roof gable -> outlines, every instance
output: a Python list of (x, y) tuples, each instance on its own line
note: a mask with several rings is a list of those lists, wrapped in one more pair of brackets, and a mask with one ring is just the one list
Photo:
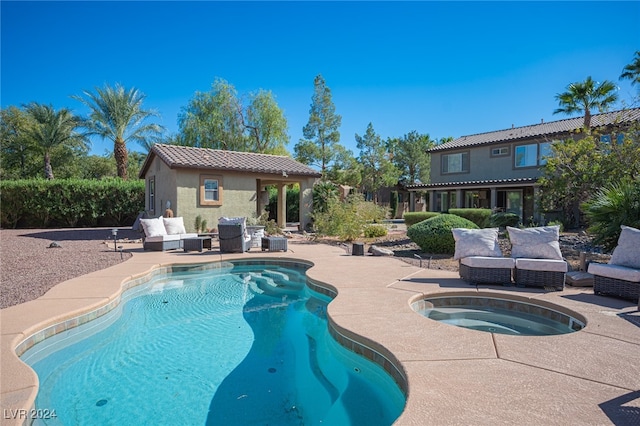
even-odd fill
[(321, 173), (289, 157), (274, 155), (201, 148), (162, 144), (154, 144), (151, 149), (140, 171), (140, 177), (144, 177), (154, 156), (158, 157), (172, 169), (184, 168), (257, 173), (273, 174), (278, 175), (320, 177)]
[[(538, 137), (550, 136), (567, 133), (581, 129), (584, 124), (584, 116), (556, 121), (477, 134), (465, 136), (432, 148), (429, 152), (457, 149), (503, 142), (507, 142)], [(591, 115), (591, 127), (596, 128), (619, 123), (628, 123), (640, 120), (640, 108), (631, 109)]]

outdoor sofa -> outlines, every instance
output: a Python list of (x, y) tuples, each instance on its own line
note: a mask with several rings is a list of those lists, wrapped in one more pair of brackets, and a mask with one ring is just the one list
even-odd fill
[(608, 264), (594, 263), (589, 263), (588, 272), (594, 276), (594, 293), (597, 294), (614, 296), (635, 301), (638, 301), (640, 294), (640, 230), (623, 225), (616, 247)]
[(140, 219), (140, 223), (143, 233), (143, 244), (144, 250), (161, 251), (183, 248), (183, 240), (189, 238), (194, 238), (198, 237), (198, 233), (187, 233), (184, 224), (183, 217), (177, 217), (171, 218), (159, 217), (158, 218)]

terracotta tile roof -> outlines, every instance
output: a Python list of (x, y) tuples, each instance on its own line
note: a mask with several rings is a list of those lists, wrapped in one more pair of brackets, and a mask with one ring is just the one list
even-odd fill
[[(584, 116), (556, 121), (477, 134), (465, 136), (459, 138), (435, 147), (428, 152), (456, 149), (503, 142), (507, 142), (544, 136), (553, 137), (554, 135), (565, 134), (582, 128), (584, 124)], [(631, 109), (591, 115), (591, 127), (596, 128), (609, 125), (616, 123), (628, 123), (640, 120), (640, 108), (634, 108)]]
[(496, 186), (508, 184), (510, 185), (515, 184), (531, 184), (537, 182), (537, 178), (533, 177), (526, 178), (515, 178), (495, 179), (481, 180), (467, 181), (447, 182), (424, 184), (407, 185), (405, 188), (408, 190), (416, 190), (433, 189), (442, 187), (471, 186)]
[(273, 174), (281, 176), (285, 173), (290, 176), (304, 176), (321, 177), (319, 172), (289, 157), (283, 156), (211, 149), (162, 144), (154, 144), (140, 172), (140, 177), (144, 176), (153, 156), (157, 156), (161, 159), (171, 168), (189, 168), (228, 171), (235, 171)]

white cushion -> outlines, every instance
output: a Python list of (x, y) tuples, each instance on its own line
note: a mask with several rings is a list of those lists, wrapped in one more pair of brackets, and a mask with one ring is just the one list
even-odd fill
[(198, 236), (198, 234), (196, 233), (182, 233), (184, 234), (180, 234), (179, 237), (181, 239), (193, 238), (197, 238)]
[(559, 237), (559, 225), (554, 226), (538, 227), (522, 229), (507, 226), (507, 228), (512, 246), (511, 257), (516, 258), (551, 259), (562, 259), (562, 255), (558, 241)]
[(504, 269), (511, 269), (515, 266), (515, 262), (514, 258), (498, 257), (472, 256), (461, 259), (461, 264), (471, 267), (477, 268)]
[(219, 224), (240, 224), (244, 226), (246, 225), (246, 218), (244, 217), (226, 218), (228, 217), (220, 217), (219, 220)]
[(157, 218), (149, 219), (141, 219), (140, 222), (143, 228), (146, 238), (167, 235), (162, 216)]
[(455, 248), (454, 259), (456, 260), (472, 256), (502, 257), (502, 253), (498, 243), (498, 228), (475, 229), (453, 228), (452, 231), (455, 242)]
[(621, 228), (622, 230), (616, 247), (609, 262), (612, 265), (617, 265), (640, 269), (640, 230), (630, 227), (622, 225)]
[(521, 258), (515, 259), (515, 265), (516, 269), (536, 271), (561, 272), (568, 272), (568, 264), (563, 260), (539, 259)]
[(167, 234), (171, 235), (180, 234), (185, 234), (186, 230), (184, 224), (183, 217), (176, 217), (172, 218), (163, 218), (164, 226)]
[(147, 237), (145, 241), (148, 242), (159, 242), (170, 241), (181, 240), (180, 235), (170, 235), (166, 234), (164, 235), (156, 235), (151, 237)]
[(628, 268), (623, 266), (597, 263), (590, 263), (587, 271), (591, 274), (614, 279), (640, 283), (640, 269), (636, 269)]

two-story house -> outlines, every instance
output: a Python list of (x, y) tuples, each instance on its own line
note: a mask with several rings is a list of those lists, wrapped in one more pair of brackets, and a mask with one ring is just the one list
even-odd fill
[[(408, 191), (427, 192), (428, 211), (445, 211), (450, 208), (478, 207), (517, 213), (523, 221), (531, 217), (539, 219), (536, 203), (537, 181), (541, 174), (541, 167), (551, 153), (551, 143), (581, 136), (585, 133), (580, 132), (584, 125), (584, 116), (562, 120), (466, 136), (437, 146), (430, 150), (431, 160), (430, 183), (408, 186)], [(592, 115), (591, 128), (598, 129), (602, 141), (611, 143), (611, 134), (616, 129), (623, 128), (640, 121), (640, 108), (623, 110)]]

